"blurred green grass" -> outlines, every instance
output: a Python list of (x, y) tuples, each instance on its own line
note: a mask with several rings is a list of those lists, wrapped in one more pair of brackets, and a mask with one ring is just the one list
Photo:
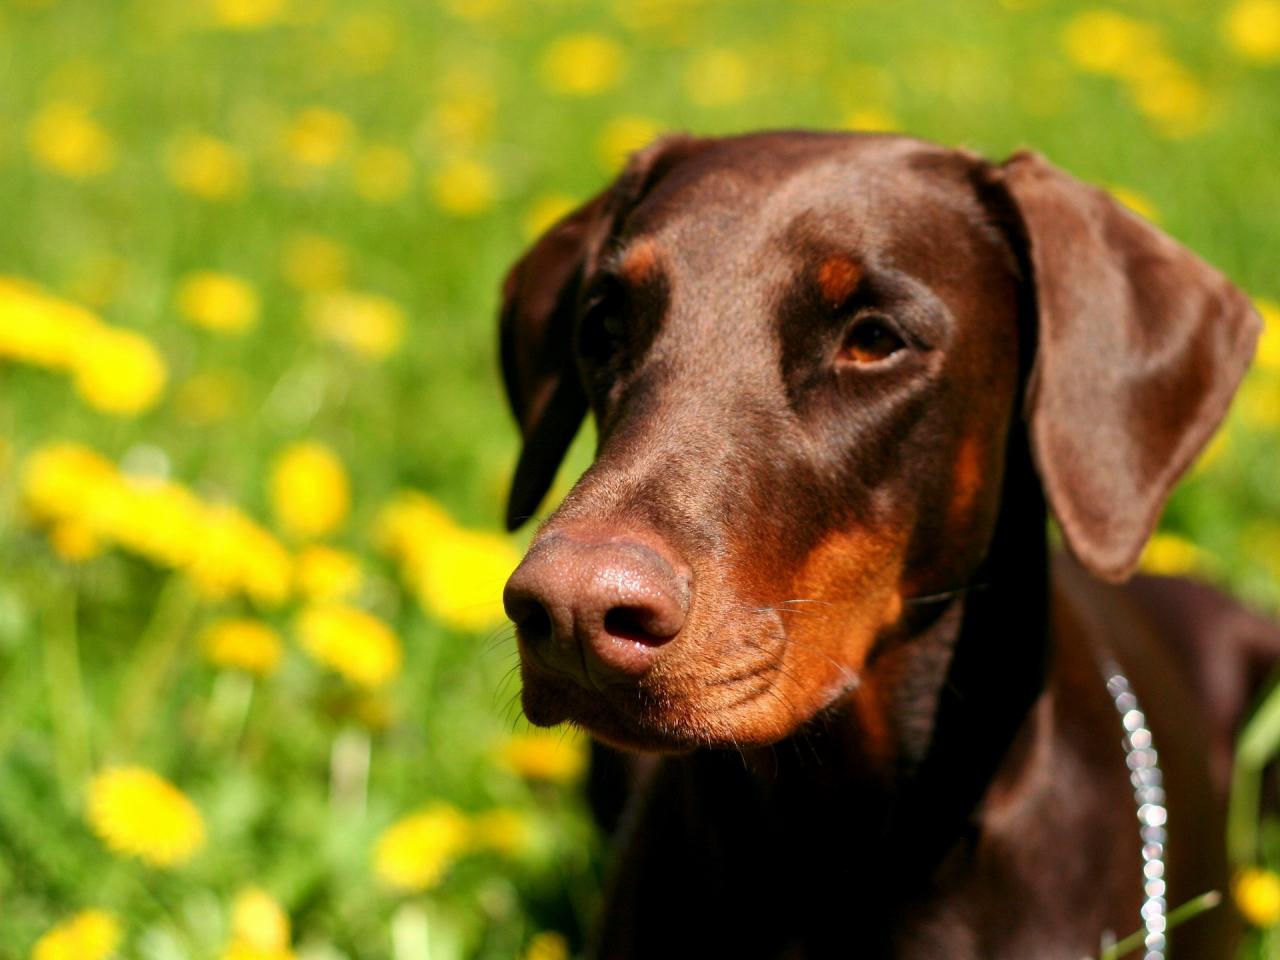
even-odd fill
[[(24, 280), (156, 345), (169, 377), (156, 402), (132, 416), (99, 412), (57, 371), (0, 359), (0, 957), (26, 955), (46, 929), (82, 908), (105, 907), (120, 920), (126, 957), (223, 956), (232, 940), (232, 900), (247, 886), (265, 887), (290, 915), (294, 951), (309, 958), (450, 956), (557, 956), (556, 930), (577, 944), (600, 866), (568, 774), (547, 776), (495, 759), (515, 723), (513, 648), (496, 605), (502, 577), (483, 559), (424, 587), (421, 569), (377, 546), (379, 518), (401, 490), (421, 491), (452, 518), (446, 534), (478, 556), (505, 557), (499, 537), (466, 540), (466, 529), (495, 530), (516, 441), (496, 377), (494, 318), (498, 280), (541, 222), (599, 188), (624, 153), (659, 131), (727, 132), (766, 127), (890, 127), (998, 157), (1031, 145), (1076, 174), (1114, 189), (1257, 296), (1272, 321), (1264, 361), (1250, 379), (1219, 445), (1174, 497), (1148, 566), (1212, 577), (1272, 613), (1280, 608), (1280, 348), (1276, 343), (1280, 120), (1280, 7), (1274, 0), (1139, 2), (1110, 7), (1051, 1), (768, 4), (751, 0), (449, 0), (428, 4), (334, 0), (201, 0), (195, 3), (4, 0), (0, 19), (0, 274)], [(77, 529), (51, 538), (24, 503), (23, 471), (32, 454), (57, 441), (80, 442), (129, 473), (172, 480), (209, 503), (232, 503), (296, 553), (317, 538), (358, 558), (361, 586), (348, 600), (393, 626), (405, 660), (396, 677), (370, 694), (324, 671), (295, 644), (297, 599), (281, 605), (201, 595), (181, 573), (121, 548), (75, 559)], [(90, 774), (121, 764), (142, 764), (177, 784), (199, 808), (210, 839), (187, 863), (161, 869), (112, 852), (85, 820)], [(384, 828), (435, 801), (477, 816), (495, 808), (517, 811), (528, 837), (510, 849), (441, 856), (453, 869), (415, 891), (378, 882), (374, 850)], [(339, 457), (351, 488), (351, 513), (318, 535), (286, 530), (269, 492), (273, 463), (295, 441), (316, 441)], [(223, 616), (259, 616), (291, 640), (279, 671), (251, 683), (201, 656), (201, 629)], [(258, 306), (249, 328), (233, 335), (193, 325), (179, 296), (187, 277), (201, 270), (238, 277)], [(388, 326), (385, 348), (366, 355), (333, 325)], [(581, 437), (564, 477), (587, 462), (590, 439)], [(347, 290), (386, 299), (353, 308)], [(228, 734), (218, 711), (241, 710)], [(487, 612), (470, 597), (492, 593)]]

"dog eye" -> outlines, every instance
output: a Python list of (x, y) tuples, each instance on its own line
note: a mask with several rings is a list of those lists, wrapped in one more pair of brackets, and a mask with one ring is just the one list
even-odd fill
[(582, 318), (578, 334), (579, 349), (585, 358), (597, 361), (605, 361), (615, 355), (628, 338), (629, 326), (625, 305), (617, 295), (611, 291), (602, 294), (592, 300)]
[(620, 314), (611, 312), (604, 315), (599, 321), (600, 326), (607, 335), (615, 340), (622, 340), (627, 335), (627, 325), (625, 320)]
[(905, 347), (906, 343), (885, 318), (870, 316), (858, 320), (846, 335), (839, 354), (839, 359), (861, 365), (871, 364), (885, 360)]

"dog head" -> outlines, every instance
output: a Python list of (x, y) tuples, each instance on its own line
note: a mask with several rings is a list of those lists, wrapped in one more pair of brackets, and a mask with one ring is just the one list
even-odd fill
[(616, 746), (658, 749), (775, 743), (860, 687), (877, 647), (910, 632), (919, 601), (969, 584), (985, 558), (997, 522), (1010, 431), (1025, 431), (1048, 503), (1074, 556), (1096, 576), (1122, 580), (1132, 569), (1172, 486), (1219, 423), (1253, 350), (1259, 323), (1246, 298), (1211, 267), (1100, 192), (1026, 152), (997, 167), (969, 154), (898, 136), (773, 133), (723, 139), (669, 138), (639, 153), (611, 187), (550, 229), (510, 272), (504, 290), (500, 341), (506, 387), (524, 438), (507, 514), (513, 527), (535, 511), (584, 415), (590, 410), (600, 438), (596, 460), (540, 531), (504, 594), (521, 650), (524, 711), (535, 724), (575, 721)]

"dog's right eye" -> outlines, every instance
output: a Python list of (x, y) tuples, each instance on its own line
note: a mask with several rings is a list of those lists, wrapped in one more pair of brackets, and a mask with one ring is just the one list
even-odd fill
[(602, 361), (610, 359), (627, 340), (629, 333), (625, 298), (618, 286), (610, 285), (599, 290), (588, 300), (579, 325), (578, 342), (580, 352), (585, 358)]

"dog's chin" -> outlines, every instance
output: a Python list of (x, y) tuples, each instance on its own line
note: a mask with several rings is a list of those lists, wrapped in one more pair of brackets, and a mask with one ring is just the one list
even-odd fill
[(776, 702), (765, 696), (728, 704), (702, 701), (688, 696), (655, 695), (638, 689), (605, 691), (585, 688), (571, 679), (526, 668), (523, 672), (522, 705), (525, 716), (535, 726), (548, 727), (568, 723), (582, 729), (613, 748), (637, 752), (677, 754), (700, 748), (742, 748), (767, 746), (789, 737), (801, 725), (791, 713), (777, 710)]

